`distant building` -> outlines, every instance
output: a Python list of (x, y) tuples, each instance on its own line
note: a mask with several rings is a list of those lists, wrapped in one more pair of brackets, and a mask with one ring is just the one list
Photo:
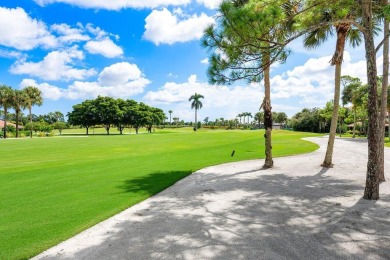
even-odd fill
[[(4, 128), (5, 122), (4, 120), (0, 120), (0, 128), (3, 132)], [(7, 121), (7, 125), (12, 126), (16, 128), (16, 125), (12, 123), (8, 122)], [(18, 128), (21, 129), (24, 127), (20, 125), (19, 126)]]
[[(353, 131), (354, 126), (353, 122), (352, 124), (347, 125), (348, 131)], [(356, 128), (360, 128), (362, 126), (362, 122), (356, 122)], [(389, 125), (387, 122), (385, 125), (385, 132), (389, 131), (388, 130)]]
[(272, 128), (275, 129), (283, 129), (283, 124), (281, 123), (273, 123)]
[[(273, 121), (272, 128), (275, 129), (282, 129), (284, 128), (284, 124), (280, 123), (274, 123)], [(259, 124), (255, 125), (260, 129), (264, 129), (264, 125), (262, 122), (259, 126)]]

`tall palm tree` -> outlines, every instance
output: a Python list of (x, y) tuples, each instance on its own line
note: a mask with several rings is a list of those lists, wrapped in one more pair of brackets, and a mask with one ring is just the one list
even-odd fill
[(343, 83), (344, 87), (344, 88), (342, 92), (342, 102), (344, 106), (348, 103), (352, 103), (352, 106), (354, 117), (353, 138), (355, 138), (356, 126), (356, 110), (359, 102), (359, 98), (357, 90), (362, 86), (361, 82), (359, 78), (355, 78), (348, 76), (343, 76), (341, 79)]
[(0, 107), (1, 105), (4, 109), (4, 132), (3, 137), (6, 138), (7, 118), (8, 108), (12, 107), (12, 101), (13, 91), (11, 87), (5, 85), (1, 85), (0, 88)]
[(240, 119), (240, 125), (241, 123), (242, 114), (241, 113), (236, 116)]
[(204, 98), (204, 96), (200, 94), (195, 93), (195, 94), (190, 97), (189, 100), (190, 101), (192, 101), (191, 105), (191, 109), (195, 109), (195, 125), (194, 129), (196, 132), (197, 126), (197, 110), (201, 109), (203, 105), (201, 101), (199, 100), (202, 98)]
[(33, 125), (32, 118), (32, 106), (36, 105), (40, 106), (43, 102), (42, 93), (38, 88), (31, 86), (29, 86), (23, 89), (23, 91), (27, 97), (27, 106), (29, 110), (30, 128), (30, 138), (32, 138)]
[(20, 116), (21, 110), (25, 109), (28, 105), (28, 97), (25, 92), (24, 92), (20, 90), (13, 90), (12, 101), (12, 108), (14, 108), (16, 116), (16, 138), (20, 137), (19, 136), (19, 118)]
[[(304, 46), (308, 48), (313, 48), (317, 47), (327, 40), (334, 32), (335, 29), (337, 38), (336, 43), (335, 51), (330, 62), (332, 66), (335, 66), (335, 78), (334, 99), (334, 104), (332, 117), (329, 138), (326, 154), (322, 166), (328, 168), (333, 166), (332, 161), (334, 142), (336, 134), (337, 125), (340, 94), (341, 70), (346, 40), (349, 40), (352, 47), (359, 45), (362, 41), (359, 30), (353, 28), (351, 22), (340, 22), (333, 24), (330, 23), (335, 13), (334, 10), (327, 10), (322, 12), (321, 18), (321, 22), (327, 22), (327, 25), (317, 29), (307, 34), (304, 39)], [(344, 19), (352, 19), (351, 14), (347, 14)]]
[(172, 125), (171, 120), (171, 114), (174, 112), (171, 110), (168, 111), (170, 115), (170, 125)]
[(247, 112), (248, 120), (247, 122), (249, 126), (250, 122), (249, 123), (250, 118), (254, 117), (252, 115), (252, 114), (253, 113)]

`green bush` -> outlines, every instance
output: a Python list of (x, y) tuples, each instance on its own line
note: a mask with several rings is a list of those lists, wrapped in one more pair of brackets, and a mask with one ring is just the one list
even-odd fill
[(37, 135), (37, 137), (45, 137), (46, 136), (45, 132), (38, 132)]
[(11, 132), (6, 131), (8, 132), (6, 134), (7, 136), (5, 137), (10, 138), (11, 138), (15, 136), (15, 134)]
[(30, 131), (19, 131), (20, 137), (23, 133), (24, 137), (26, 136), (30, 136)]
[(7, 123), (6, 130), (8, 134), (8, 132), (15, 133), (16, 131), (16, 127), (12, 125), (8, 125)]

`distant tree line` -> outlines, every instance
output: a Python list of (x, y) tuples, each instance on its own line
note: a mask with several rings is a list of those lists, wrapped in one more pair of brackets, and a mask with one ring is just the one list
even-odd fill
[(162, 109), (149, 106), (141, 102), (139, 103), (133, 100), (115, 99), (111, 97), (104, 97), (100, 96), (93, 100), (86, 100), (79, 104), (73, 106), (73, 111), (67, 114), (68, 118), (68, 123), (72, 125), (79, 125), (86, 128), (86, 134), (88, 135), (89, 128), (101, 124), (109, 135), (110, 128), (114, 126), (117, 127), (121, 135), (126, 127), (134, 128), (137, 134), (139, 129), (143, 127), (147, 128), (148, 132), (152, 132), (153, 125), (161, 125), (166, 117)]
[[(359, 78), (355, 78), (350, 76), (341, 76), (341, 82), (343, 89), (341, 99), (343, 107), (338, 110), (337, 132), (340, 134), (344, 133), (348, 130), (347, 125), (349, 124), (353, 125), (349, 130), (354, 138), (356, 134), (361, 135), (367, 135), (368, 129), (368, 85), (361, 82)], [(329, 133), (334, 105), (333, 106), (333, 101), (329, 101), (324, 108), (306, 108), (296, 114), (289, 120), (288, 125), (294, 129), (292, 130), (319, 133)], [(381, 92), (382, 78), (378, 77), (377, 81), (379, 92)], [(390, 112), (390, 100), (388, 97), (386, 106)]]

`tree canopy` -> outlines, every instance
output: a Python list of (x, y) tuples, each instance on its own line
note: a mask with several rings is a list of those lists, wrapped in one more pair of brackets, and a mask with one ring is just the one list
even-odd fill
[(86, 128), (86, 132), (88, 135), (88, 129), (93, 126), (97, 125), (101, 125), (106, 129), (107, 135), (112, 126), (116, 126), (122, 135), (124, 127), (133, 127), (137, 132), (142, 127), (146, 127), (150, 133), (153, 126), (160, 124), (164, 121), (165, 115), (162, 109), (149, 106), (141, 102), (139, 103), (133, 100), (115, 99), (111, 97), (104, 97), (100, 96), (93, 100), (86, 100), (79, 104), (74, 105), (72, 111), (68, 115), (68, 122), (73, 125), (79, 125)]

